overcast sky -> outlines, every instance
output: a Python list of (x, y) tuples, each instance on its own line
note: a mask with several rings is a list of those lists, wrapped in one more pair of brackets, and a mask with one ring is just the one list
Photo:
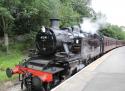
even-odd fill
[(113, 24), (115, 24), (121, 26), (125, 26), (125, 0), (92, 0), (92, 5), (93, 9), (97, 12), (101, 12), (106, 15), (107, 19), (107, 21)]

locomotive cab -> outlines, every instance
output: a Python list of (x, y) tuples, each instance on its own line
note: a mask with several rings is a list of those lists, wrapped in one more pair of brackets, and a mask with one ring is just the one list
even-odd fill
[(72, 46), (72, 52), (75, 53), (80, 53), (81, 51), (81, 46), (82, 38), (78, 37), (76, 38), (74, 38), (74, 42)]

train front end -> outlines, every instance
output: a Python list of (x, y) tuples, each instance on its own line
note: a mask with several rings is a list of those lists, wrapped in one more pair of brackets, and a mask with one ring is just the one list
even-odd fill
[(51, 72), (43, 71), (37, 69), (24, 66), (20, 65), (16, 65), (13, 69), (8, 68), (6, 69), (6, 73), (9, 78), (13, 76), (11, 75), (19, 74), (19, 81), (21, 81), (21, 89), (25, 89), (23, 87), (24, 85), (27, 90), (28, 91), (45, 91), (45, 89), (49, 89), (50, 88), (44, 85), (48, 85), (49, 86), (49, 84), (53, 82), (53, 74)]
[[(62, 74), (59, 74), (64, 72), (64, 68), (61, 67), (63, 64), (51, 62), (47, 60), (45, 60), (38, 58), (34, 58), (36, 59), (30, 59), (18, 65), (17, 65), (13, 68), (12, 69), (8, 68), (6, 69), (6, 73), (9, 78), (13, 76), (14, 75), (19, 74), (19, 81), (21, 81), (21, 87), (23, 90), (25, 86), (26, 90), (27, 91), (50, 91), (51, 87), (52, 88), (61, 82), (61, 78)], [(65, 63), (64, 65), (66, 65)]]
[(56, 37), (53, 31), (49, 28), (42, 27), (41, 29), (36, 36), (36, 46), (38, 50), (39, 54), (44, 56), (47, 55), (51, 55), (55, 53), (56, 47)]

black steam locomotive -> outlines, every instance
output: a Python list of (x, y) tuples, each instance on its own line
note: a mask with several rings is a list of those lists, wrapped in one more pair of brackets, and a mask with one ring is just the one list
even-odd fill
[(22, 90), (24, 85), (28, 91), (39, 91), (37, 90), (44, 91), (48, 91), (52, 88), (60, 83), (64, 80), (73, 75), (80, 70), (93, 61), (90, 60), (94, 58), (95, 58), (108, 51), (114, 48), (121, 46), (125, 44), (124, 41), (122, 41), (107, 37), (96, 34), (92, 34), (86, 33), (81, 31), (80, 27), (77, 26), (60, 29), (58, 28), (59, 24), (58, 19), (51, 19), (51, 23), (52, 27), (51, 28), (47, 28), (43, 27), (41, 29), (36, 36), (36, 50), (32, 50), (32, 54), (28, 59), (24, 60), (21, 64), (17, 65), (13, 69), (7, 68), (6, 72), (8, 77), (10, 77), (14, 74), (19, 74), (19, 79), (21, 82), (21, 86)]

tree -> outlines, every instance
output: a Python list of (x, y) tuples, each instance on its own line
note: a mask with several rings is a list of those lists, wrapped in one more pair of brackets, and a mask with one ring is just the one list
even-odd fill
[(100, 31), (103, 35), (117, 39), (121, 40), (125, 40), (125, 31), (122, 30), (121, 27), (117, 26), (118, 25), (113, 25), (109, 24), (107, 27), (107, 28), (100, 30)]
[[(14, 19), (14, 20), (11, 18), (8, 20), (13, 22), (13, 25), (11, 30), (10, 28), (11, 33), (9, 34), (23, 34), (28, 33), (34, 31), (38, 31), (42, 25), (49, 26), (50, 24), (49, 19), (52, 18), (60, 18), (61, 22), (60, 21), (60, 26), (63, 27), (70, 26), (76, 24), (80, 21), (83, 16), (88, 16), (92, 14), (88, 13), (91, 11), (89, 7), (87, 5), (89, 0), (55, 0), (0, 0), (1, 6), (1, 7), (6, 8), (6, 9), (9, 13)], [(0, 22), (2, 22), (1, 19)]]
[(90, 15), (89, 10), (90, 12), (90, 8), (87, 5), (87, 1), (89, 0), (77, 0), (79, 1), (75, 0), (36, 0), (33, 2), (33, 6), (39, 10), (39, 15), (41, 15), (41, 17), (42, 21), (46, 21), (48, 22), (40, 22), (45, 25), (49, 24), (49, 21), (48, 20), (51, 18), (60, 18), (61, 21), (60, 26), (63, 27), (70, 26), (75, 24), (79, 24), (78, 23), (81, 19), (82, 18), (84, 17), (82, 16), (88, 16)]
[(91, 15), (90, 13), (91, 9), (88, 5), (90, 1), (91, 0), (70, 0), (71, 2), (71, 4), (73, 8), (73, 10), (78, 12), (81, 16), (82, 17), (87, 17)]
[(4, 33), (4, 41), (6, 42), (4, 42), (6, 49), (7, 54), (8, 52), (8, 48), (9, 42), (8, 37), (8, 33), (12, 25), (14, 19), (10, 13), (7, 9), (7, 8), (0, 6), (0, 19), (1, 17), (0, 21), (1, 19), (0, 26), (1, 28)]

